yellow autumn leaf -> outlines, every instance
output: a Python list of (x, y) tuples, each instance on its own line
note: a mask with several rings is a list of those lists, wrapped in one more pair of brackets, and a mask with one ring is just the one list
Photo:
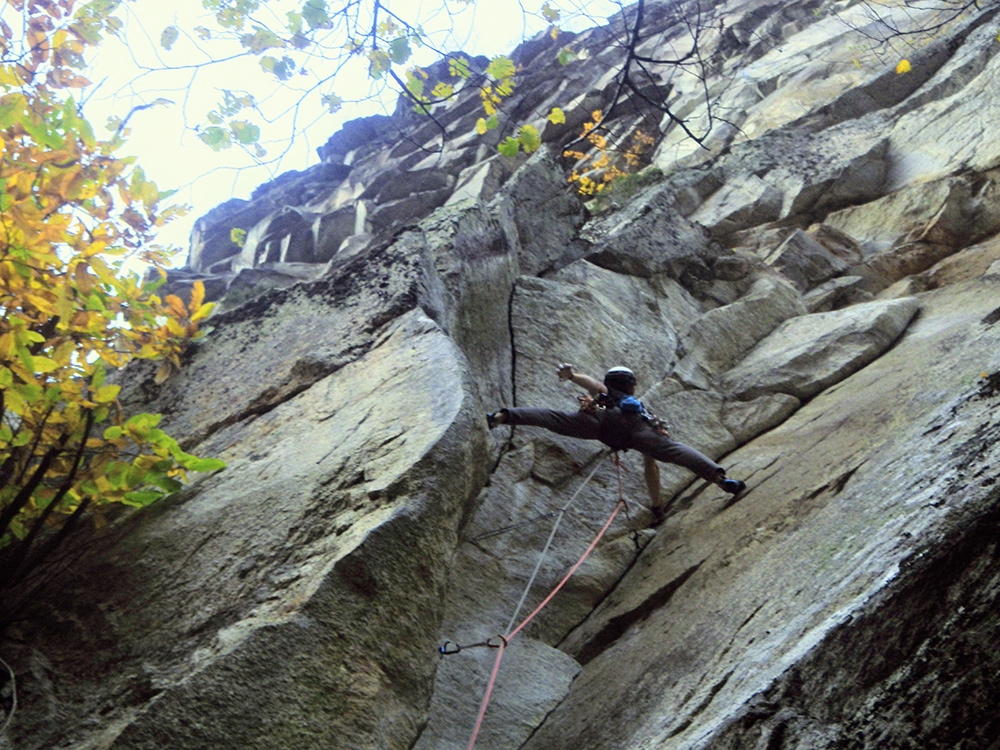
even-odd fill
[(117, 385), (104, 385), (96, 390), (93, 396), (93, 400), (98, 403), (109, 403), (114, 401), (120, 392), (121, 386)]
[(36, 355), (32, 357), (35, 373), (45, 374), (53, 372), (60, 368), (59, 367), (58, 363), (47, 357)]
[(186, 328), (174, 318), (167, 318), (166, 327), (171, 335), (181, 337), (185, 336)]
[(192, 323), (196, 323), (208, 317), (211, 313), (215, 306), (215, 302), (210, 302), (201, 305), (191, 316), (190, 319)]
[(175, 295), (167, 295), (164, 300), (171, 313), (178, 317), (186, 317), (187, 310), (182, 300)]
[(903, 58), (896, 66), (895, 71), (898, 74), (903, 74), (911, 71), (911, 65), (909, 61)]
[(205, 289), (203, 281), (197, 279), (192, 286), (191, 297), (188, 309), (192, 314), (196, 313), (201, 307), (203, 303), (205, 294)]

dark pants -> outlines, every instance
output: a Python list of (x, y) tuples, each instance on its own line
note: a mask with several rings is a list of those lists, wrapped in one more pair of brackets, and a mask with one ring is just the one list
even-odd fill
[(657, 432), (652, 425), (639, 415), (623, 415), (616, 409), (599, 409), (592, 413), (581, 411), (570, 413), (541, 408), (506, 408), (507, 423), (511, 425), (534, 426), (541, 427), (562, 435), (581, 439), (598, 440), (615, 450), (633, 449), (660, 461), (678, 465), (688, 469), (707, 481), (715, 482), (725, 475), (723, 468), (700, 452)]

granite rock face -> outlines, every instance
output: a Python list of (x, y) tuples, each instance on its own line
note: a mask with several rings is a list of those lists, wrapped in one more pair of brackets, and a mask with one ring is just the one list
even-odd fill
[[(614, 96), (617, 20), (567, 39), (586, 55), (562, 68), (547, 34), (523, 44), (513, 55), (523, 70), (510, 115), (537, 124), (545, 145), (509, 161), (473, 133), (479, 98), (471, 88), (428, 123), (400, 113), (351, 122), (320, 149), (320, 163), (260, 187), (249, 201), (227, 201), (197, 222), (188, 264), (168, 282), (180, 292), (200, 277), (220, 304), (211, 336), (188, 352), (182, 373), (162, 385), (141, 365), (123, 373), (122, 408), (156, 411), (188, 451), (225, 458), (229, 466), (142, 513), (119, 515), (73, 543), (73, 574), (39, 594), (2, 633), (0, 655), (15, 673), (18, 707), (0, 738), (0, 748), (79, 750), (246, 747), (450, 750), (467, 747), (502, 639), (564, 579), (623, 497), (626, 501), (589, 557), (507, 646), (476, 746), (492, 750), (995, 747), (1000, 559), (997, 553), (1000, 372), (1000, 157), (991, 132), (999, 105), (995, 4), (955, 20), (912, 57), (911, 74), (858, 51), (858, 31), (875, 32), (863, 3), (729, 1), (718, 6), (724, 22), (702, 39), (713, 63), (707, 84), (727, 122), (712, 120), (690, 75), (664, 72), (655, 93), (689, 124), (714, 127), (702, 148), (641, 97), (630, 97), (606, 122), (620, 134), (658, 122), (651, 162), (662, 171), (605, 202), (582, 202), (566, 181), (561, 147)], [(603, 446), (528, 428), (486, 428), (485, 412), (513, 404), (575, 411), (579, 390), (555, 376), (562, 361), (594, 376), (619, 363), (635, 369), (643, 401), (669, 424), (672, 435), (718, 461), (749, 488), (736, 499), (673, 465), (660, 467), (664, 521), (653, 526), (641, 457), (629, 452), (613, 463)], [(649, 25), (636, 53), (661, 58), (678, 50), (668, 3), (646, 2)], [(893, 24), (926, 24), (928, 17), (903, 6), (885, 9)], [(568, 123), (556, 127), (537, 114), (562, 106)], [(14, 685), (0, 682), (0, 708), (9, 712)], [(229, 240), (234, 226), (248, 231), (242, 249)]]

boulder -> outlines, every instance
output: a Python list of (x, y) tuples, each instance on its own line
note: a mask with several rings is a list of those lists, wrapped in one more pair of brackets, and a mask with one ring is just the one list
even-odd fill
[(451, 188), (445, 188), (438, 190), (415, 193), (403, 198), (378, 205), (373, 205), (368, 213), (367, 221), (372, 227), (372, 233), (377, 234), (383, 233), (387, 234), (402, 227), (410, 222), (417, 221), (427, 216), (435, 209), (443, 205), (451, 194)]
[(802, 405), (800, 400), (787, 394), (779, 393), (759, 397), (746, 401), (726, 401), (723, 407), (722, 424), (740, 445), (781, 424), (793, 414)]
[(808, 141), (808, 148), (797, 154), (788, 154), (779, 167), (766, 175), (764, 179), (779, 189), (784, 197), (780, 218), (804, 216), (822, 216), (832, 210), (876, 199), (884, 194), (886, 186), (888, 139), (880, 138), (862, 125), (851, 123), (850, 127), (833, 128)]
[(365, 232), (367, 212), (364, 202), (359, 202), (318, 216), (313, 223), (312, 230), (314, 237), (314, 246), (311, 255), (311, 262), (320, 263), (326, 263), (337, 254), (343, 244), (348, 238)]
[(947, 49), (950, 58), (911, 100), (900, 105), (899, 114), (891, 130), (889, 159), (893, 166), (889, 178), (891, 190), (899, 189), (907, 185), (939, 181), (955, 174), (983, 172), (994, 169), (1000, 160), (1000, 147), (991, 139), (980, 135), (990, 130), (1000, 114), (1000, 106), (992, 95), (992, 87), (1000, 68), (1000, 62), (995, 53), (995, 30), (996, 8), (961, 19), (966, 26), (958, 38), (943, 38), (930, 46)]
[(580, 238), (592, 244), (593, 249), (585, 258), (591, 262), (607, 269), (640, 277), (649, 277), (662, 274), (679, 281), (689, 289), (712, 278), (710, 265), (722, 253), (705, 229), (682, 217), (674, 205), (671, 185), (655, 185), (639, 193), (623, 210), (591, 220), (581, 229)]
[(827, 216), (824, 223), (852, 237), (865, 239), (862, 243), (866, 256), (897, 246), (917, 242), (957, 247), (980, 233), (970, 215), (970, 183), (965, 177), (953, 177), (903, 188), (876, 200), (835, 212)]
[(451, 205), (468, 200), (488, 202), (494, 198), (499, 191), (501, 186), (511, 174), (511, 168), (509, 160), (499, 155), (480, 163), (473, 164), (462, 171), (457, 178), (455, 189), (444, 205)]
[(250, 203), (244, 200), (234, 198), (218, 206), (195, 222), (191, 233), (190, 246), (186, 267), (196, 272), (207, 273), (214, 266), (240, 254), (242, 249), (231, 239), (231, 231), (235, 228), (247, 231), (260, 222), (271, 211), (270, 206)]
[(712, 377), (730, 368), (785, 320), (801, 316), (805, 311), (800, 295), (787, 281), (770, 275), (760, 276), (746, 295), (734, 303), (710, 310), (695, 321), (682, 334), (680, 344), (684, 355), (676, 370), (676, 377), (704, 388)]
[(736, 366), (723, 375), (722, 386), (724, 391), (744, 400), (771, 393), (783, 393), (805, 400), (860, 369), (874, 360), (893, 344), (906, 327), (921, 305), (915, 297), (896, 300), (869, 302), (838, 311), (801, 316), (787, 321), (759, 344)]
[[(516, 243), (509, 240), (514, 233), (509, 216), (492, 211), (480, 204), (454, 206), (440, 210), (400, 237), (395, 244), (410, 256), (427, 258), (422, 288), (428, 291), (421, 305), (442, 327), (463, 351), (473, 376), (472, 392), (478, 402), (485, 407), (509, 402), (513, 388), (512, 339), (510, 319), (510, 296), (518, 273)], [(358, 255), (360, 263), (368, 256)]]
[(863, 279), (859, 286), (863, 290), (873, 293), (877, 293), (896, 282), (921, 273), (954, 253), (954, 248), (950, 245), (921, 242), (902, 244), (871, 256), (863, 262), (850, 269), (850, 274), (859, 276)]
[(989, 268), (1000, 259), (1000, 235), (984, 242), (971, 246), (940, 261), (920, 275), (926, 289), (934, 289), (972, 279), (987, 273)]
[(691, 220), (707, 228), (710, 233), (717, 238), (724, 239), (741, 230), (775, 220), (781, 217), (783, 197), (781, 190), (752, 174), (744, 174), (730, 180), (710, 197), (690, 216)]
[(379, 205), (407, 198), (419, 193), (450, 190), (454, 184), (455, 178), (446, 172), (436, 169), (423, 169), (398, 172), (385, 171), (369, 184), (366, 190), (362, 195), (361, 199), (369, 199)]
[(307, 263), (282, 263), (265, 263), (253, 268), (243, 268), (230, 279), (226, 291), (219, 301), (218, 313), (230, 310), (273, 289), (282, 289), (300, 282), (318, 279), (325, 271), (324, 266)]
[(848, 264), (828, 251), (824, 246), (802, 230), (795, 230), (777, 249), (765, 258), (765, 263), (776, 268), (796, 286), (800, 292), (806, 292), (817, 285), (846, 272), (849, 268)]
[(809, 313), (824, 312), (871, 300), (873, 295), (864, 289), (865, 278), (861, 276), (843, 276), (821, 284), (803, 296), (803, 303)]
[(846, 233), (824, 223), (811, 225), (806, 231), (807, 234), (822, 245), (832, 254), (849, 265), (855, 265), (863, 260), (864, 252), (859, 242)]

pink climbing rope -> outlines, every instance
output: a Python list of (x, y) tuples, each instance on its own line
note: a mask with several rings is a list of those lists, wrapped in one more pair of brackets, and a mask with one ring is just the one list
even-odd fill
[(477, 740), (496, 680), (503, 654), (510, 640), (518, 633), (539, 613), (567, 582), (592, 552), (610, 526), (620, 510), (627, 506), (620, 489), (620, 496), (611, 514), (597, 535), (580, 558), (570, 569), (563, 578), (534, 610), (512, 631), (506, 636), (499, 636), (500, 643), (497, 656), (478, 715), (474, 730), (467, 750), (472, 750)]

